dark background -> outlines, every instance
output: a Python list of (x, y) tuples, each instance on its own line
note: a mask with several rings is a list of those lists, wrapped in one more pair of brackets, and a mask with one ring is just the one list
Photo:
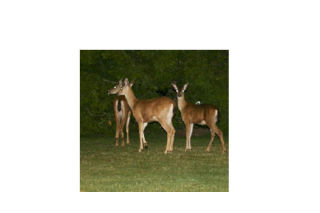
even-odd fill
[[(176, 94), (171, 85), (174, 80), (180, 89), (184, 83), (189, 82), (189, 86), (185, 94), (186, 101), (194, 103), (197, 101), (214, 105), (219, 109), (219, 120), (217, 125), (221, 128), (226, 137), (228, 133), (228, 50), (126, 50), (80, 50), (80, 131), (82, 136), (95, 135), (114, 135), (115, 127), (112, 104), (113, 104), (114, 95), (108, 95), (106, 91), (111, 88), (121, 79), (128, 78), (130, 82), (134, 79), (135, 83), (133, 89), (135, 96), (139, 99), (145, 99), (163, 96), (169, 97), (176, 101)], [(181, 119), (180, 112), (176, 108), (173, 124), (176, 129), (184, 129), (184, 125)], [(133, 116), (130, 123), (130, 127), (134, 132), (137, 128), (137, 124)], [(159, 128), (159, 124), (153, 123), (146, 129)], [(112, 122), (112, 127), (107, 123), (110, 119)]]

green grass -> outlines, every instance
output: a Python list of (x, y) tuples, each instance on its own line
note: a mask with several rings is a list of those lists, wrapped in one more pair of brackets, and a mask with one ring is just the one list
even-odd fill
[[(166, 191), (170, 192), (187, 191), (197, 192), (202, 191), (228, 191), (228, 154), (222, 154), (220, 143), (216, 135), (210, 154), (205, 151), (210, 138), (209, 131), (206, 135), (200, 136), (193, 136), (191, 140), (192, 144), (192, 151), (185, 152), (185, 138), (182, 136), (175, 136), (174, 152), (164, 155), (166, 136), (165, 132), (157, 133), (145, 132), (145, 136), (148, 143), (149, 148), (141, 153), (138, 152), (139, 145), (138, 140), (138, 135), (132, 131), (130, 139), (131, 144), (124, 147), (114, 147), (114, 137), (81, 137), (80, 146), (80, 191), (104, 191), (108, 192), (119, 191), (148, 191), (161, 192)], [(228, 147), (227, 138), (225, 138)]]

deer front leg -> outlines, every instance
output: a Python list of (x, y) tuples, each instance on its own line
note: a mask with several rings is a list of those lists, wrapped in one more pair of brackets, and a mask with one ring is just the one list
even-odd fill
[(191, 150), (191, 137), (193, 129), (193, 125), (192, 123), (188, 124), (190, 123), (186, 124), (186, 146), (185, 151), (190, 150)]
[(185, 151), (187, 151), (189, 147), (188, 140), (188, 139), (190, 132), (190, 125), (189, 124), (185, 124), (186, 128), (186, 144)]

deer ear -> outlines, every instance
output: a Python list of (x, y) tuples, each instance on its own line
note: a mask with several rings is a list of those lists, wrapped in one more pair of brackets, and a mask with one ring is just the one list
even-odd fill
[(179, 92), (177, 87), (175, 83), (172, 83), (173, 88), (174, 88), (177, 93)]
[(187, 88), (189, 83), (186, 83), (183, 87), (182, 92), (184, 92)]
[(129, 83), (128, 78), (125, 78), (124, 83), (124, 85), (128, 85)]
[(134, 80), (132, 80), (130, 84), (130, 86), (131, 88), (134, 84)]

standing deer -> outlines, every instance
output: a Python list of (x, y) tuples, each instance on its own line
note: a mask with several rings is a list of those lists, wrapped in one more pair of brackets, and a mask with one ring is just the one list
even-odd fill
[(128, 104), (139, 127), (139, 134), (140, 144), (139, 153), (143, 150), (144, 146), (142, 145), (147, 143), (144, 136), (144, 130), (148, 123), (155, 121), (159, 122), (162, 127), (167, 133), (167, 141), (166, 148), (164, 153), (171, 152), (173, 151), (173, 145), (174, 141), (175, 129), (172, 124), (173, 110), (175, 105), (174, 101), (167, 97), (162, 97), (150, 99), (142, 100), (137, 99), (134, 94), (127, 78), (122, 83), (121, 79), (118, 86), (118, 89), (108, 93), (113, 94), (124, 95), (128, 102)]
[[(124, 95), (119, 95), (114, 98), (113, 105), (114, 113), (116, 124), (115, 142), (115, 146), (118, 146), (119, 135), (121, 136), (122, 140), (121, 146), (124, 147), (125, 143), (124, 142), (124, 136), (123, 129), (125, 124), (126, 126), (127, 144), (130, 144), (129, 135), (129, 126), (131, 114), (131, 111), (129, 107), (128, 103)], [(107, 92), (110, 94), (119, 89), (119, 85), (116, 86)], [(132, 87), (133, 83), (132, 81), (129, 86)]]
[(193, 125), (196, 124), (203, 125), (207, 125), (210, 129), (211, 135), (211, 139), (207, 148), (208, 153), (210, 151), (212, 143), (216, 134), (219, 136), (222, 148), (222, 153), (227, 152), (224, 143), (223, 134), (221, 130), (215, 125), (218, 119), (218, 110), (211, 105), (207, 104), (197, 104), (187, 103), (185, 100), (184, 93), (188, 86), (188, 83), (184, 85), (180, 92), (178, 88), (174, 82), (172, 85), (175, 90), (177, 94), (178, 103), (178, 107), (181, 113), (182, 119), (184, 121), (186, 128), (186, 147), (184, 151), (191, 150), (191, 137), (193, 129)]

